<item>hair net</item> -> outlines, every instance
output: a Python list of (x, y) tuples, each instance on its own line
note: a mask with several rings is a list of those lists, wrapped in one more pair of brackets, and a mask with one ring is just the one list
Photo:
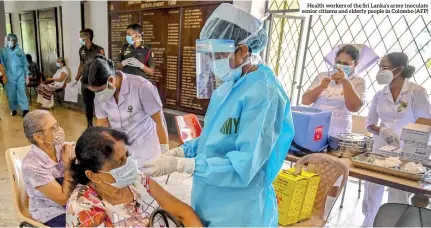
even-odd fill
[(52, 114), (48, 111), (44, 110), (35, 110), (30, 112), (24, 117), (23, 122), (24, 133), (25, 133), (26, 137), (30, 142), (30, 143), (34, 144), (38, 143), (34, 140), (33, 135), (36, 133), (41, 132), (44, 128), (45, 123), (44, 118), (46, 116)]
[(253, 53), (259, 53), (266, 47), (268, 40), (268, 36), (266, 32), (263, 28), (263, 21), (256, 18), (249, 13), (241, 9), (236, 7), (231, 4), (224, 3), (217, 7), (206, 22), (200, 33), (200, 39), (227, 39), (234, 40), (236, 45), (241, 44), (247, 45), (251, 49)]
[(15, 41), (16, 43), (17, 41), (17, 36), (15, 34), (11, 33), (9, 33), (6, 37), (6, 39)]
[[(359, 50), (360, 54), (359, 58), (357, 62), (357, 66), (355, 68), (355, 74), (359, 74), (363, 72), (369, 67), (378, 61), (380, 57), (369, 47), (365, 45), (359, 44), (350, 44), (354, 46)], [(341, 48), (346, 45), (344, 44), (343, 44), (335, 46), (332, 51), (325, 57), (324, 58), (325, 62), (329, 64), (330, 66), (334, 66), (335, 62), (336, 54), (340, 48)]]

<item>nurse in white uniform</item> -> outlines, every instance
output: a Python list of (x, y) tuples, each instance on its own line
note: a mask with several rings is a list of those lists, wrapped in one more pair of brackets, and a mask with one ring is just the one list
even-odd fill
[(364, 45), (345, 45), (343, 46), (338, 46), (324, 59), (330, 66), (334, 66), (335, 70), (331, 72), (324, 72), (319, 74), (314, 80), (302, 97), (302, 105), (308, 105), (323, 110), (332, 111), (332, 119), (329, 131), (329, 134), (346, 133), (350, 133), (352, 128), (352, 112), (357, 112), (363, 107), (366, 90), (365, 79), (356, 75), (362, 72), (368, 67), (377, 61), (378, 57), (371, 49)]
[(142, 167), (143, 163), (149, 161), (168, 149), (168, 135), (162, 108), (162, 104), (156, 87), (149, 81), (143, 77), (127, 74), (120, 71), (115, 71), (114, 64), (112, 61), (103, 56), (98, 56), (91, 62), (87, 63), (84, 67), (83, 82), (89, 84), (88, 88), (96, 93), (95, 98), (95, 111), (97, 119), (96, 125), (109, 127), (126, 132), (129, 136), (132, 144), (128, 149), (132, 152), (138, 161), (138, 166)]
[[(431, 118), (431, 107), (426, 89), (421, 86), (407, 80), (412, 77), (415, 71), (415, 67), (407, 65), (409, 61), (407, 55), (401, 52), (391, 53), (382, 58), (380, 65), (380, 70), (376, 77), (378, 84), (388, 84), (374, 96), (366, 123), (367, 130), (374, 134), (374, 140), (373, 151), (375, 152), (383, 146), (390, 145), (402, 147), (402, 143), (399, 139), (403, 127), (410, 123), (414, 123), (420, 117), (427, 118)], [(372, 227), (376, 215), (381, 204), (384, 191), (384, 186), (368, 182), (365, 182), (365, 193), (362, 208), (363, 213), (365, 217), (363, 224), (364, 227)], [(409, 193), (391, 188), (389, 187), (388, 202), (407, 204), (409, 203)]]

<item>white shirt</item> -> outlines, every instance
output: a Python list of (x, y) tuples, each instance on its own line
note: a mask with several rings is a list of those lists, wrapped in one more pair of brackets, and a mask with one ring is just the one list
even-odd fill
[(144, 163), (161, 154), (161, 150), (156, 128), (156, 124), (150, 116), (162, 110), (162, 103), (157, 89), (150, 81), (139, 76), (127, 74), (117, 71), (117, 74), (122, 74), (122, 80), (121, 89), (118, 98), (118, 104), (113, 96), (107, 102), (101, 102), (96, 99), (94, 100), (95, 112), (97, 118), (101, 119), (108, 118), (111, 127), (125, 132), (129, 135), (131, 144), (128, 148), (130, 152), (134, 154), (138, 161), (138, 166), (142, 167)]
[(62, 88), (67, 78), (69, 73), (66, 67), (61, 67), (63, 68), (59, 68), (56, 72), (53, 77), (53, 79), (58, 79), (60, 78), (62, 73), (64, 72), (66, 74), (66, 78), (61, 82), (59, 82), (55, 81), (54, 86), (57, 88)]
[[(334, 81), (331, 81), (327, 89), (324, 90), (313, 104), (312, 107), (323, 110), (328, 111), (332, 111), (332, 118), (330, 127), (329, 134), (344, 133), (350, 133), (352, 129), (352, 114), (347, 108), (345, 102), (343, 90), (343, 86), (341, 84), (337, 85)], [(348, 77), (354, 89), (359, 96), (364, 102), (365, 98), (366, 90), (365, 79), (352, 74)], [(307, 91), (315, 88), (319, 86), (324, 78), (330, 77), (332, 73), (328, 72), (323, 72), (318, 75), (313, 81)]]
[[(403, 126), (404, 127), (409, 123), (414, 123), (419, 117), (427, 118), (431, 118), (431, 107), (428, 95), (425, 89), (421, 86), (406, 80), (396, 101), (394, 103), (391, 91), (388, 85), (378, 92), (375, 95), (371, 104), (366, 122), (367, 129), (371, 125), (377, 125), (380, 119), (380, 126), (391, 129), (396, 134), (400, 137)], [(373, 151), (376, 152), (381, 147), (385, 145), (384, 140), (380, 137), (375, 137), (374, 142)], [(408, 107), (402, 108), (402, 104), (404, 101), (407, 106)]]

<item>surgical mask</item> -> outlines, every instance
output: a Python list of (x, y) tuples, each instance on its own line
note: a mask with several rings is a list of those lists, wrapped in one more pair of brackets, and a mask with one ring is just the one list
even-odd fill
[(117, 182), (113, 183), (108, 183), (114, 187), (119, 188), (123, 188), (132, 185), (136, 179), (136, 178), (139, 174), (139, 171), (136, 158), (132, 157), (134, 156), (128, 156), (125, 165), (122, 166), (111, 170), (109, 172), (101, 171), (99, 172), (107, 173), (111, 174), (115, 180)]
[(61, 64), (60, 66), (60, 63), (56, 62), (56, 67), (59, 68), (60, 68)]
[(218, 59), (214, 60), (211, 65), (211, 70), (216, 78), (219, 80), (224, 81), (229, 81), (229, 80), (232, 75), (231, 73), (229, 76), (229, 74), (233, 69), (230, 68), (230, 57), (226, 57), (228, 58)]
[(82, 46), (86, 45), (85, 44), (85, 42), (84, 38), (79, 38), (79, 41)]
[(353, 67), (347, 65), (337, 64), (335, 65), (336, 69), (337, 67), (339, 68), (348, 76), (352, 73), (353, 69)]
[(129, 45), (132, 45), (136, 42), (133, 40), (133, 36), (127, 35), (126, 38), (126, 40)]
[(96, 92), (95, 97), (99, 102), (106, 102), (110, 100), (110, 99), (114, 94), (116, 90), (116, 88), (109, 89), (109, 79), (106, 86), (107, 87), (103, 90), (104, 91)]
[(394, 77), (393, 72), (393, 71), (398, 68), (398, 67), (392, 70), (384, 70), (380, 69), (376, 76), (376, 80), (379, 85), (386, 85), (391, 83), (393, 79), (399, 75), (400, 74), (395, 75)]
[(247, 60), (237, 68), (233, 69), (230, 66), (230, 60), (231, 56), (235, 53), (231, 53), (227, 58), (213, 60), (212, 64), (211, 65), (211, 70), (217, 79), (222, 81), (225, 82), (235, 80), (239, 78), (242, 74), (242, 67), (248, 63), (249, 61)]

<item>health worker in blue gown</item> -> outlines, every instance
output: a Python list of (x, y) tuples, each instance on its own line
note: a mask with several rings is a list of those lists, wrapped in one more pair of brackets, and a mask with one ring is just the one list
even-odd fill
[(28, 112), (29, 108), (29, 104), (26, 93), (26, 84), (28, 84), (29, 76), (28, 63), (25, 55), (23, 51), (17, 43), (17, 36), (14, 34), (8, 34), (5, 39), (6, 44), (2, 51), (1, 55), (1, 59), (4, 64), (5, 69), (7, 77), (7, 82), (5, 86), (12, 117), (13, 116), (17, 115), (17, 111), (18, 107), (22, 110), (24, 117)]
[(177, 172), (193, 174), (192, 206), (206, 226), (243, 227), (276, 227), (278, 223), (278, 212), (275, 192), (272, 183), (281, 168), (294, 136), (294, 131), (289, 98), (271, 69), (260, 63), (260, 58), (257, 54), (267, 45), (268, 37), (262, 27), (263, 22), (250, 14), (230, 4), (221, 4), (213, 13), (207, 21), (200, 34), (200, 40), (233, 40), (234, 44), (232, 53), (211, 53), (210, 68), (217, 79), (225, 82), (213, 92), (205, 118), (204, 128), (200, 137), (189, 141), (155, 160), (144, 165), (144, 173), (151, 176), (159, 176)]

